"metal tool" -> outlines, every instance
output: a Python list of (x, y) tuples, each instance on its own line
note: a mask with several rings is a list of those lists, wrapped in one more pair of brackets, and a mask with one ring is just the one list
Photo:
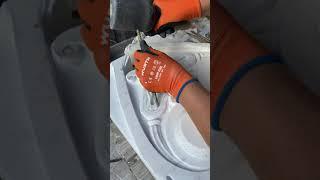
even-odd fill
[[(141, 50), (141, 51), (145, 52), (155, 55), (157, 54), (154, 53), (149, 49), (150, 47), (142, 37), (141, 33), (138, 29), (137, 31), (136, 30), (137, 34), (137, 35)], [(159, 103), (158, 98), (156, 93), (149, 92), (150, 98), (151, 96), (150, 100), (150, 104), (153, 105), (157, 105), (155, 106), (159, 107)]]
[(194, 31), (190, 31), (192, 32), (186, 32), (187, 34), (196, 39), (200, 42), (205, 43), (210, 43), (210, 38), (208, 38), (204, 36), (201, 35), (201, 34)]
[(150, 47), (142, 37), (141, 33), (138, 29), (137, 31), (137, 35), (141, 50), (144, 52), (146, 52), (153, 55), (158, 55), (154, 53), (149, 49)]

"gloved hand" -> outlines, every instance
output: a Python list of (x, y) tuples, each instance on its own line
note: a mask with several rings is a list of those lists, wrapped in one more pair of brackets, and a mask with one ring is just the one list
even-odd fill
[(94, 55), (95, 62), (99, 69), (106, 79), (109, 79), (109, 60), (108, 62), (109, 54), (109, 36), (110, 32), (108, 28), (107, 19), (108, 14), (109, 10), (109, 4), (107, 0), (78, 0), (78, 11), (81, 18), (85, 23), (81, 29), (81, 35), (87, 46), (92, 52)]
[(200, 0), (154, 0), (153, 4), (160, 9), (160, 17), (157, 23), (154, 28), (154, 33), (157, 33), (164, 37), (168, 32), (169, 34), (173, 32), (173, 28), (175, 24), (180, 22), (193, 19), (199, 17), (201, 17), (202, 13), (201, 5)]
[[(170, 57), (164, 53), (154, 49), (149, 48), (153, 55), (147, 52), (137, 51), (133, 54), (135, 59), (134, 65), (136, 69), (136, 74), (140, 81), (143, 86), (149, 91), (159, 93), (168, 93), (174, 97), (178, 98), (186, 84), (193, 81), (191, 74), (186, 71), (183, 67)], [(177, 98), (177, 102), (179, 101)]]
[(270, 55), (268, 51), (261, 46), (242, 29), (224, 9), (224, 8), (217, 3), (214, 6), (212, 19), (214, 19), (213, 24), (213, 48), (212, 55), (213, 61), (211, 64), (211, 100), (212, 108), (213, 128), (220, 131), (219, 122), (219, 118), (228, 97), (232, 90), (240, 80), (247, 72), (256, 67), (263, 64), (280, 62), (277, 56)]

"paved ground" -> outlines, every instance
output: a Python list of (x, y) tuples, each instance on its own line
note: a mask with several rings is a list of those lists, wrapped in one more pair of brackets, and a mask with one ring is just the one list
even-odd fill
[(154, 180), (154, 179), (148, 170), (135, 152), (132, 148), (112, 121), (110, 121), (110, 158), (111, 162), (110, 167), (111, 180)]

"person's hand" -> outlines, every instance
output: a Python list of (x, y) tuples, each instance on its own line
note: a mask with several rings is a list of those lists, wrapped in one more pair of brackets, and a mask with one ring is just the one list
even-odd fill
[(202, 12), (200, 0), (154, 0), (153, 4), (157, 7), (159, 8), (160, 13), (160, 17), (153, 30), (153, 33), (159, 34), (164, 37), (167, 34), (169, 34), (173, 32), (173, 26), (177, 24), (178, 23), (200, 17)]
[(95, 62), (99, 69), (106, 79), (109, 79), (109, 64), (108, 60), (109, 54), (109, 49), (107, 48), (109, 44), (109, 34), (110, 32), (108, 28), (107, 19), (109, 8), (109, 3), (105, 0), (78, 0), (78, 11), (81, 18), (84, 22), (84, 24), (81, 29), (81, 35), (87, 46), (92, 52), (94, 55)]
[(135, 61), (134, 64), (136, 70), (136, 74), (139, 80), (144, 87), (149, 91), (159, 93), (168, 93), (176, 98), (184, 85), (192, 80), (193, 80), (191, 74), (186, 71), (183, 67), (170, 57), (164, 53), (153, 49), (149, 48), (152, 54), (147, 52), (137, 51), (134, 54)]

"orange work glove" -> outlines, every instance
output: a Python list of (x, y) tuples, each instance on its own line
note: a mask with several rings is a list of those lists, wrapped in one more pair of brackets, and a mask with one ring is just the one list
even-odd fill
[(158, 33), (163, 32), (164, 32), (170, 28), (172, 24), (184, 21), (193, 19), (199, 17), (201, 17), (202, 11), (200, 0), (154, 0), (153, 4), (159, 8), (160, 10), (160, 17), (156, 25), (155, 26), (154, 31)]
[(211, 90), (212, 118), (213, 129), (220, 130), (219, 123), (219, 119), (225, 103), (234, 86), (236, 86), (237, 82), (249, 71), (253, 68), (263, 64), (279, 62), (281, 61), (275, 56), (269, 55), (269, 52), (262, 47), (242, 29), (224, 9), (217, 2), (213, 9), (213, 49), (212, 53), (213, 63), (211, 63), (211, 83), (212, 87)]
[(81, 35), (87, 46), (92, 52), (94, 55), (95, 62), (98, 68), (105, 78), (109, 80), (109, 35), (110, 33), (107, 18), (109, 10), (109, 1), (105, 0), (78, 0), (78, 11), (81, 18), (85, 23), (81, 29)]
[(174, 97), (175, 97), (177, 102), (179, 102), (179, 98), (184, 88), (188, 84), (197, 80), (192, 78), (191, 74), (186, 71), (183, 67), (170, 57), (164, 53), (153, 49), (149, 48), (153, 54), (147, 52), (137, 51), (134, 54), (135, 61), (134, 65), (136, 69), (136, 74), (140, 81), (143, 86), (149, 91), (159, 93), (168, 93)]

